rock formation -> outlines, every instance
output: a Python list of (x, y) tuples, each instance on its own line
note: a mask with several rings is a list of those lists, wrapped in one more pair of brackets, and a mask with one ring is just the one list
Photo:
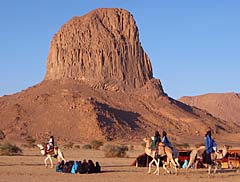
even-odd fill
[(39, 84), (13, 95), (0, 97), (0, 127), (2, 139), (11, 140), (23, 139), (30, 136), (39, 140), (45, 140), (50, 135), (54, 135), (57, 141), (66, 142), (70, 140), (79, 142), (96, 139), (103, 140), (142, 140), (143, 137), (152, 135), (156, 129), (162, 131), (163, 129), (167, 131), (173, 142), (186, 142), (191, 137), (201, 140), (207, 127), (211, 126), (218, 136), (228, 133), (236, 133), (240, 128), (231, 122), (226, 123), (201, 110), (194, 108), (168, 97), (163, 91), (160, 80), (154, 78), (150, 61), (140, 44), (137, 27), (132, 15), (124, 9), (97, 9), (81, 17), (75, 17), (61, 27), (52, 40), (47, 61), (47, 70), (44, 80)]
[(213, 94), (208, 94), (197, 96), (192, 97), (186, 96), (179, 99), (180, 101), (185, 103), (191, 106), (197, 107), (201, 109), (205, 110), (210, 113), (216, 117), (218, 117), (224, 120), (234, 122), (240, 125), (240, 94), (234, 93), (211, 93)]
[(54, 36), (51, 44), (47, 62), (47, 72), (44, 80), (55, 80), (70, 79), (83, 81), (92, 86), (109, 90), (129, 90), (142, 87), (148, 81), (153, 78), (151, 63), (147, 55), (144, 51), (139, 40), (138, 30), (132, 15), (124, 9), (97, 9), (81, 17), (74, 17), (59, 30)]

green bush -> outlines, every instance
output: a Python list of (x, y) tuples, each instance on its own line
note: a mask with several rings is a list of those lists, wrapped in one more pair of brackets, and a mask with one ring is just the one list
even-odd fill
[(105, 152), (105, 157), (126, 157), (126, 152), (128, 151), (128, 147), (123, 145), (107, 145), (103, 148), (104, 154)]
[(92, 141), (90, 142), (92, 143), (90, 143), (92, 147), (92, 149), (99, 150), (100, 147), (103, 146), (103, 142), (102, 141), (94, 140)]
[(21, 149), (14, 144), (15, 145), (8, 143), (4, 143), (6, 144), (1, 144), (0, 147), (0, 155), (6, 155), (10, 156), (15, 155), (20, 155), (22, 153), (22, 149)]
[(88, 144), (86, 144), (82, 146), (82, 149), (88, 149), (86, 150), (91, 149), (92, 149), (92, 145)]

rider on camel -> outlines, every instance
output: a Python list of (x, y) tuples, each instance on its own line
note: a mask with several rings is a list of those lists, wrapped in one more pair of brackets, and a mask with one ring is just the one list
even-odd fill
[(164, 131), (162, 133), (162, 138), (161, 142), (165, 144), (165, 146), (167, 146), (171, 148), (172, 150), (173, 148), (173, 147), (171, 143), (167, 137), (167, 133), (168, 132)]
[(208, 130), (205, 135), (205, 146), (206, 150), (203, 158), (204, 163), (212, 165), (210, 164), (212, 164), (211, 153), (213, 153), (215, 148), (215, 151), (217, 146), (217, 145), (215, 141), (213, 140), (211, 134), (212, 136), (212, 129), (208, 129)]
[(156, 150), (157, 148), (157, 146), (161, 140), (161, 137), (158, 131), (155, 131), (155, 134), (153, 138), (152, 143), (150, 147), (152, 150)]
[(52, 136), (50, 136), (47, 146), (47, 152), (48, 152), (52, 149), (54, 148), (54, 137)]

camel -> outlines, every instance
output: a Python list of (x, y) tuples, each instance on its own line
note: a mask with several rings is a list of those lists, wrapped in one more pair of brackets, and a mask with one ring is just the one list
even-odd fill
[(170, 171), (167, 168), (168, 165), (170, 165), (170, 162), (174, 167), (176, 172), (176, 176), (178, 174), (177, 165), (174, 160), (173, 157), (173, 152), (170, 147), (165, 146), (161, 141), (159, 144), (157, 147), (158, 147), (158, 154), (156, 158), (156, 150), (152, 150), (150, 147), (151, 143), (152, 143), (152, 139), (150, 138), (145, 138), (142, 140), (146, 143), (145, 152), (148, 156), (152, 157), (153, 159), (149, 164), (149, 168), (148, 172), (150, 175), (151, 171), (151, 166), (154, 162), (156, 166), (156, 169), (154, 173), (154, 174), (159, 175), (160, 172), (159, 169), (160, 160), (163, 164), (163, 168), (169, 175)]
[(52, 152), (48, 153), (46, 153), (45, 148), (44, 149), (43, 145), (39, 144), (37, 144), (37, 148), (38, 146), (42, 155), (47, 156), (44, 161), (46, 169), (47, 167), (47, 162), (48, 158), (50, 160), (51, 168), (53, 168), (53, 166), (52, 157), (53, 157), (57, 158), (58, 162), (61, 162), (63, 160), (65, 163), (66, 161), (63, 155), (63, 154), (59, 148), (58, 147), (54, 147), (54, 150)]
[[(214, 169), (213, 174), (215, 174), (218, 168), (218, 161), (216, 160), (220, 160), (223, 159), (226, 155), (228, 150), (228, 146), (224, 145), (222, 148), (218, 148), (218, 150), (211, 154), (211, 158), (213, 162), (213, 165), (208, 165), (206, 164), (208, 168), (208, 175), (211, 176), (212, 172), (211, 172), (213, 167)], [(190, 159), (188, 164), (186, 168), (186, 175), (188, 171), (188, 170), (190, 167), (194, 162), (197, 156), (202, 157), (203, 154), (205, 150), (205, 146), (201, 146), (197, 148), (194, 148), (190, 154)]]

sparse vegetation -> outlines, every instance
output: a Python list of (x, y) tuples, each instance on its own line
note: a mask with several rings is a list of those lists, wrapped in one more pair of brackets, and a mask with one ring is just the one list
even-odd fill
[(73, 148), (74, 143), (72, 142), (70, 142), (65, 144), (64, 143), (63, 148), (67, 148), (68, 149)]
[(86, 149), (87, 150), (92, 149), (92, 146), (90, 144), (86, 144), (82, 146), (82, 149)]
[(79, 149), (80, 149), (80, 145), (74, 145), (74, 148)]
[(27, 136), (25, 139), (27, 143), (26, 147), (30, 147), (31, 148), (35, 146), (36, 139), (35, 139), (31, 136)]
[(3, 144), (0, 144), (0, 155), (6, 155), (10, 156), (15, 155), (20, 155), (22, 153), (22, 149), (21, 149), (17, 146), (14, 144), (7, 143)]
[(134, 150), (134, 146), (132, 145), (128, 145), (128, 151), (133, 151)]
[(105, 153), (105, 157), (125, 157), (127, 156), (126, 153), (128, 151), (128, 147), (123, 145), (106, 145), (103, 149), (103, 150)]
[(100, 147), (103, 146), (103, 142), (102, 141), (94, 140), (90, 142), (90, 144), (92, 147), (92, 149), (99, 150)]
[(144, 148), (146, 147), (146, 143), (144, 142), (140, 144), (142, 145), (141, 146)]

